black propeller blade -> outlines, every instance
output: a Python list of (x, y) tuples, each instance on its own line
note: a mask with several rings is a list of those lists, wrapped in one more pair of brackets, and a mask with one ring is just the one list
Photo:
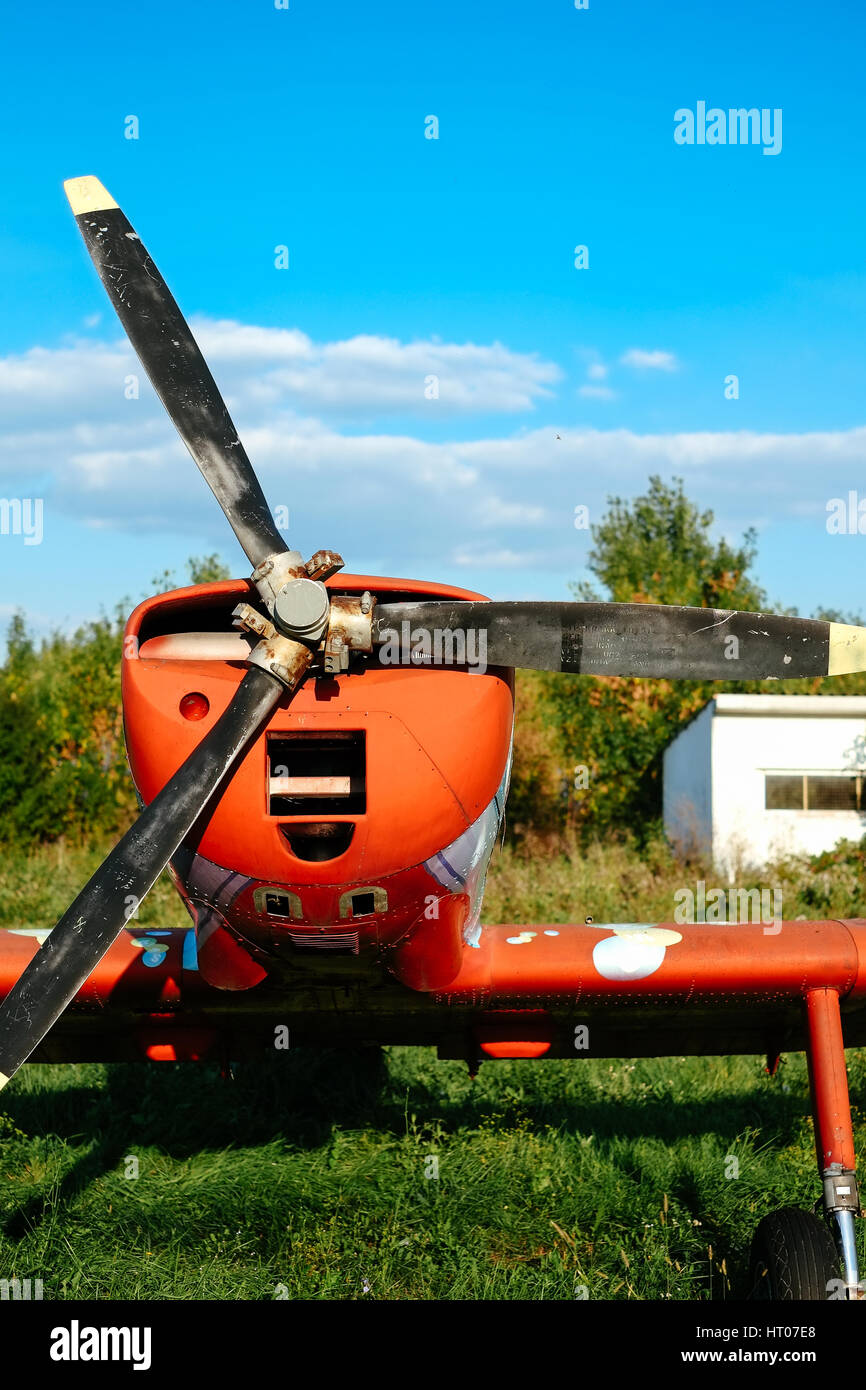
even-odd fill
[(373, 638), (383, 665), (494, 665), (597, 675), (681, 679), (742, 680), (822, 676), (866, 670), (866, 629), (832, 622), (734, 611), (644, 604), (420, 601), (375, 606)]
[(189, 327), (149, 253), (114, 200), (95, 176), (66, 180), (64, 188), (88, 250), (123, 327), (153, 385), (181, 437), (212, 490), (253, 567), (272, 554), (285, 552), (287, 547), (276, 528), (263, 493), (224, 402)]
[(0, 1088), (8, 1081), (44, 1037), (119, 934), (245, 748), (286, 691), (283, 684), (256, 665), (248, 671), (226, 711), (117, 844), (41, 946), (0, 1007)]

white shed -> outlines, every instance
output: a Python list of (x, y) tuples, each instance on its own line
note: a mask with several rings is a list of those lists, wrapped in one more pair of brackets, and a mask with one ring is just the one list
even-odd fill
[(716, 867), (732, 876), (739, 865), (761, 866), (782, 852), (819, 853), (843, 839), (858, 840), (866, 830), (866, 697), (854, 696), (718, 694), (677, 736), (665, 751), (663, 769), (663, 810), (666, 833), (675, 844), (711, 853)]

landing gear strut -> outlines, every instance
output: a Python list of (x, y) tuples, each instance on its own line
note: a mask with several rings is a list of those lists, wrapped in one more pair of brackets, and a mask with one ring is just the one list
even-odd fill
[(865, 1295), (860, 1286), (854, 1223), (860, 1208), (838, 992), (831, 988), (812, 988), (806, 993), (807, 1051), (818, 1170), (823, 1183), (823, 1216), (788, 1207), (763, 1219), (756, 1231), (752, 1247), (750, 1281), (752, 1298), (786, 1300), (860, 1299)]

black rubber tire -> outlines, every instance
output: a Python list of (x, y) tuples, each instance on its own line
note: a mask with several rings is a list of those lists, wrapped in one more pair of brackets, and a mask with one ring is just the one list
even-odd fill
[(840, 1259), (832, 1236), (824, 1220), (813, 1213), (790, 1207), (768, 1215), (758, 1225), (752, 1242), (749, 1283), (751, 1299), (782, 1301), (827, 1301), (832, 1290), (832, 1281), (840, 1279)]

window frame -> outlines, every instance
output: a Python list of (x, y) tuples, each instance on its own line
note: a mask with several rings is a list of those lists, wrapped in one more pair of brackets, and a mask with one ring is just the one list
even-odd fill
[[(866, 774), (860, 771), (847, 773), (808, 772), (784, 771), (778, 770), (772, 771), (764, 770), (764, 810), (770, 812), (792, 812), (800, 814), (855, 814), (861, 816), (866, 815), (866, 804), (864, 804), (864, 785)], [(814, 807), (809, 804), (809, 780), (816, 781), (836, 780), (854, 783), (855, 803), (854, 807)], [(800, 806), (774, 807), (767, 805), (768, 782), (772, 778), (784, 778), (789, 781), (799, 777), (801, 781), (801, 802)]]

